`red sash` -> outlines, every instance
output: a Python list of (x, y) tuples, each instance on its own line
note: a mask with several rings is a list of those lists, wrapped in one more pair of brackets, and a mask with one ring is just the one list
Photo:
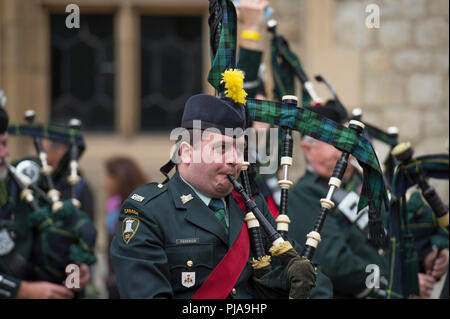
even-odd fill
[[(227, 297), (237, 281), (246, 265), (249, 257), (250, 244), (247, 226), (244, 220), (240, 233), (228, 252), (211, 273), (202, 285), (193, 296), (192, 299), (224, 299)], [(246, 212), (245, 202), (241, 196), (233, 190), (233, 195), (241, 209)]]
[(266, 199), (266, 202), (270, 211), (275, 219), (278, 217), (279, 213), (277, 206), (272, 196), (269, 195)]

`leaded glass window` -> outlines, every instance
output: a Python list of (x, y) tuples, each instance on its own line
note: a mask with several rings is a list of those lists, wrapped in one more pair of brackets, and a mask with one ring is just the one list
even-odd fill
[(67, 29), (65, 21), (68, 14), (51, 14), (50, 18), (51, 38), (51, 122), (56, 123), (67, 123), (69, 119), (75, 117), (83, 121), (83, 129), (94, 131), (110, 131), (114, 129), (114, 73), (115, 75), (113, 20), (113, 14), (80, 14), (80, 28)]
[(201, 93), (202, 87), (202, 42), (202, 21), (201, 16), (141, 16), (141, 130), (146, 131), (165, 131), (179, 126), (185, 101), (193, 94)]

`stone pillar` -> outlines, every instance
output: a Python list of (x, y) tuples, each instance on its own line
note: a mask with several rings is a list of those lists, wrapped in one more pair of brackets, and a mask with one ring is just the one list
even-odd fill
[(116, 59), (116, 68), (117, 72), (115, 77), (116, 85), (116, 127), (120, 135), (126, 137), (130, 137), (140, 130), (140, 62), (139, 39), (139, 16), (133, 9), (129, 3), (125, 3), (120, 6), (116, 19), (116, 41), (115, 45)]
[[(48, 122), (49, 118), (49, 52), (47, 14), (35, 1), (13, 0), (1, 0), (1, 23), (0, 34), (2, 46), (0, 50), (0, 88), (4, 91), (7, 98), (6, 108), (10, 117), (10, 123), (24, 123), (24, 112), (28, 109), (34, 109), (36, 113), (36, 123)], [(18, 138), (10, 143), (10, 153), (12, 157), (19, 158), (25, 155), (33, 154), (31, 138)]]

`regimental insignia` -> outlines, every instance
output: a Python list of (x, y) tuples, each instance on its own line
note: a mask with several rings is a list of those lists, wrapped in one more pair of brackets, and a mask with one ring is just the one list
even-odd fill
[(189, 288), (195, 285), (195, 272), (182, 272), (181, 277), (181, 282), (183, 286)]
[(13, 249), (15, 245), (8, 232), (6, 229), (1, 229), (0, 232), (0, 256), (3, 256), (8, 254)]
[(122, 233), (123, 239), (126, 244), (128, 244), (131, 239), (135, 234), (138, 228), (140, 223), (139, 219), (138, 219), (134, 217), (126, 217), (128, 218), (124, 218), (122, 225)]
[(144, 199), (144, 197), (137, 194), (133, 194), (131, 197), (131, 199), (135, 200), (139, 202), (142, 202)]
[(192, 194), (187, 194), (189, 195), (183, 195), (180, 197), (183, 204), (185, 204), (191, 200), (193, 199), (193, 198)]

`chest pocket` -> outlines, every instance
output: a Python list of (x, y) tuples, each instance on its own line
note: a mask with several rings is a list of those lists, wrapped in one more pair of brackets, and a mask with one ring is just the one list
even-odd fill
[(195, 290), (204, 282), (211, 272), (213, 268), (214, 262), (213, 244), (189, 244), (187, 245), (181, 245), (171, 246), (166, 248), (171, 276), (171, 281), (174, 291), (185, 291), (189, 289)]

